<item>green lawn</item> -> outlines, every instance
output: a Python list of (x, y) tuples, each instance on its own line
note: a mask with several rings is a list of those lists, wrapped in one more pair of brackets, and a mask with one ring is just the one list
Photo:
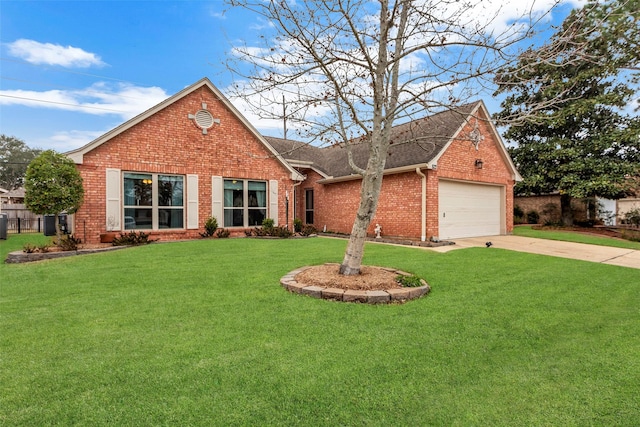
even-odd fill
[[(635, 426), (640, 418), (640, 277), (639, 270), (494, 249), (474, 248), (437, 253), (420, 249), (371, 244), (366, 249), (366, 264), (398, 267), (426, 278), (433, 288), (429, 296), (402, 305), (376, 306), (325, 301), (286, 292), (278, 283), (280, 277), (299, 266), (340, 261), (346, 240), (315, 238), (302, 240), (217, 239), (155, 245), (22, 265), (0, 265), (0, 425), (203, 425), (310, 425), (397, 425), (498, 426), (502, 425)], [(0, 244), (2, 254), (25, 243), (23, 236), (12, 236)]]
[(635, 242), (627, 240), (616, 239), (607, 237), (587, 234), (570, 231), (566, 231), (549, 229), (535, 230), (529, 225), (514, 227), (513, 234), (519, 236), (573, 242), (615, 247), (622, 248), (640, 250), (640, 242)]

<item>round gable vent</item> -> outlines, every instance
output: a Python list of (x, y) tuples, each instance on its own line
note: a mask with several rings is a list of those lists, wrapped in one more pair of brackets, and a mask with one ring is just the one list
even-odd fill
[(195, 123), (200, 127), (203, 129), (209, 129), (214, 123), (214, 119), (210, 112), (208, 112), (208, 111), (203, 109), (198, 111), (195, 115)]

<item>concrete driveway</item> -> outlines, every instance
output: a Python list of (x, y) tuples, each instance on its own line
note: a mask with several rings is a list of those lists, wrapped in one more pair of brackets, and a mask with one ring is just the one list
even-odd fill
[(640, 251), (628, 249), (550, 240), (515, 236), (493, 236), (457, 239), (453, 240), (456, 245), (444, 246), (430, 249), (441, 252), (471, 247), (486, 247), (486, 242), (492, 242), (491, 248), (498, 248), (516, 251), (574, 259), (640, 269)]

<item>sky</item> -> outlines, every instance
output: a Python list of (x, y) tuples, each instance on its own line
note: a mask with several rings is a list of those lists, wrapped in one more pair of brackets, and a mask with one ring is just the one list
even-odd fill
[[(0, 0), (0, 133), (21, 139), (30, 147), (65, 152), (82, 146), (206, 76), (225, 94), (235, 79), (225, 64), (234, 46), (244, 43), (252, 45), (269, 29), (269, 23), (246, 10), (230, 7), (220, 0), (204, 1), (60, 1)], [(282, 136), (280, 124), (261, 121), (233, 99), (234, 103), (258, 130), (267, 135)], [(531, 0), (502, 0), (500, 21), (507, 24), (515, 11), (507, 5)], [(567, 0), (566, 5), (552, 14), (550, 23), (559, 24), (578, 1)], [(491, 113), (496, 112), (500, 104), (494, 100), (484, 99)], [(537, 1), (538, 8), (548, 8), (550, 1)]]

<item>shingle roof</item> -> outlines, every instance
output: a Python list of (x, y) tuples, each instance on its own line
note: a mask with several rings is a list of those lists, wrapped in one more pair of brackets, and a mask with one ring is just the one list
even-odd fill
[[(391, 142), (386, 162), (385, 169), (392, 169), (401, 167), (427, 163), (436, 158), (463, 125), (469, 116), (482, 102), (478, 101), (455, 109), (446, 111), (396, 126), (392, 129)], [(272, 146), (287, 160), (295, 161), (312, 162), (313, 166), (329, 176), (340, 177), (351, 175), (353, 171), (348, 163), (347, 152), (342, 144), (324, 148), (319, 148), (302, 142), (270, 137), (265, 137)], [(355, 140), (351, 145), (354, 161), (360, 168), (365, 168), (369, 155), (369, 147), (365, 140), (360, 141)]]

